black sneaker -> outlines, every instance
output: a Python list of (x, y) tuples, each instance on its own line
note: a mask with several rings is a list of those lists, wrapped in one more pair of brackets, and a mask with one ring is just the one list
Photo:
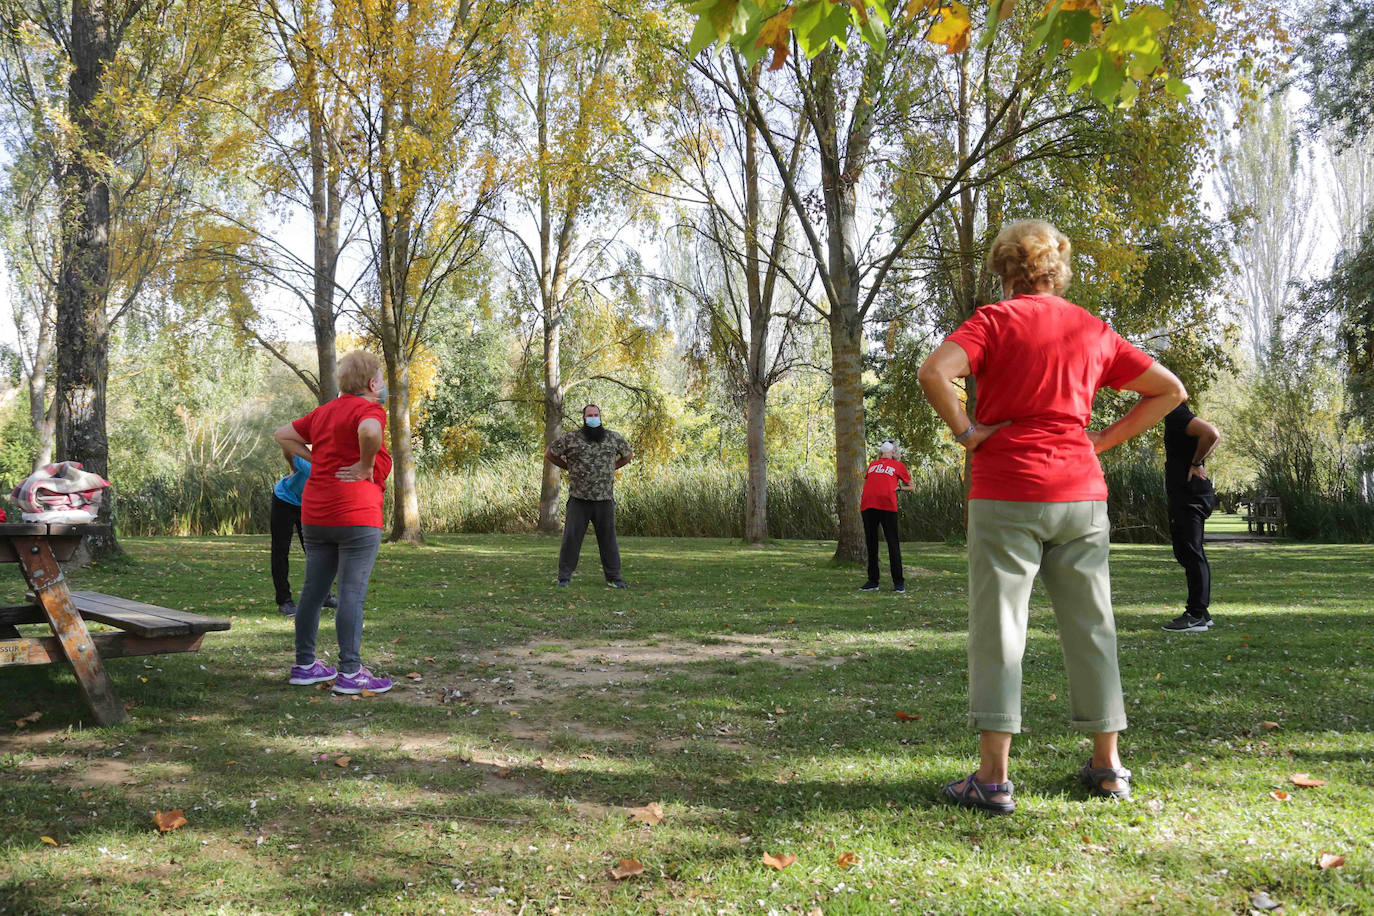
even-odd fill
[(863, 584), (860, 588), (861, 591), (879, 591), (879, 583), (870, 581)]
[(570, 580), (564, 579), (558, 579), (557, 582), (557, 587), (564, 588), (570, 586)]
[(292, 601), (289, 600), (279, 605), (279, 612), (283, 615), (289, 617), (294, 617), (297, 612), (297, 605)]
[(330, 593), (323, 602), (323, 607), (333, 609), (338, 609), (339, 603), (336, 594)]
[(606, 580), (607, 587), (614, 589), (628, 589), (629, 587), (627, 583), (622, 579), (617, 579), (613, 580)]
[(899, 583), (893, 586), (893, 592), (899, 594), (906, 594), (906, 589), (904, 583)]
[(1199, 617), (1186, 612), (1162, 626), (1163, 630), (1171, 632), (1205, 632), (1213, 625), (1210, 618)]

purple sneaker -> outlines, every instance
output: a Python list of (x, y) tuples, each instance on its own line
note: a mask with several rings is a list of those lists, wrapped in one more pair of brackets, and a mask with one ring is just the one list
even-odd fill
[(382, 693), (390, 690), (393, 685), (391, 680), (387, 678), (374, 676), (363, 666), (354, 675), (340, 674), (336, 678), (332, 689), (334, 693), (350, 695), (359, 694), (365, 690), (372, 693)]
[(308, 667), (296, 665), (292, 667), (290, 672), (289, 683), (293, 685), (310, 685), (335, 679), (338, 674), (336, 669), (325, 666), (317, 660)]

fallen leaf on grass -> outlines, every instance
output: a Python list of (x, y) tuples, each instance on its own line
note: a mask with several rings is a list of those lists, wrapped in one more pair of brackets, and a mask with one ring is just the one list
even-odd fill
[(580, 759), (592, 760), (596, 759), (595, 755), (590, 753), (583, 753), (579, 754)]
[(1282, 904), (1275, 900), (1264, 891), (1258, 891), (1252, 894), (1251, 901), (1252, 905), (1257, 909), (1264, 911), (1268, 911), (1278, 909)]
[(1324, 870), (1339, 867), (1344, 865), (1346, 860), (1344, 856), (1323, 852), (1320, 856), (1318, 860), (1319, 867)]
[(1307, 773), (1295, 773), (1290, 776), (1290, 780), (1295, 786), (1306, 787), (1320, 787), (1328, 785), (1327, 781), (1309, 776)]
[(436, 657), (424, 657), (424, 662), (432, 663), (436, 662)]
[(920, 714), (909, 714), (903, 711), (899, 710), (895, 713), (895, 718), (900, 721), (911, 721), (920, 720), (923, 716)]
[(175, 809), (164, 812), (156, 811), (154, 817), (154, 821), (160, 832), (170, 832), (188, 824), (183, 809)]
[(1269, 793), (1270, 797), (1280, 801), (1286, 801), (1291, 798), (1290, 794), (1282, 790), (1274, 790)]
[(361, 690), (361, 697), (366, 698), (374, 697), (378, 694), (371, 690), (365, 688)]
[(644, 873), (645, 868), (639, 861), (632, 859), (621, 859), (616, 866), (610, 869), (609, 873), (612, 878), (618, 881)]
[(406, 674), (407, 679), (416, 680), (422, 679), (423, 675), (418, 672), (411, 672)]
[(37, 722), (41, 719), (43, 713), (35, 711), (14, 721), (15, 725), (20, 728), (26, 727), (30, 724)]
[(795, 862), (797, 857), (793, 854), (786, 854), (776, 857), (769, 853), (764, 852), (762, 858), (762, 863), (777, 870), (781, 870), (786, 868)]
[(665, 815), (661, 804), (657, 802), (652, 802), (642, 807), (629, 809), (627, 813), (631, 819), (649, 826), (655, 826), (664, 819)]
[(1261, 724), (1265, 729), (1269, 730), (1273, 730), (1279, 727), (1279, 722), (1264, 720)]
[(401, 642), (403, 638), (402, 636), (397, 636), (393, 641), (394, 644), (399, 643)]
[(334, 761), (336, 766), (343, 768), (348, 766), (351, 762), (351, 756), (341, 756)]
[(40, 841), (45, 844), (50, 845), (56, 847), (60, 845), (56, 840), (49, 836), (44, 835), (40, 837)]
[(837, 860), (837, 865), (842, 868), (850, 868), (859, 864), (859, 858), (857, 854), (852, 852), (845, 852), (840, 855)]

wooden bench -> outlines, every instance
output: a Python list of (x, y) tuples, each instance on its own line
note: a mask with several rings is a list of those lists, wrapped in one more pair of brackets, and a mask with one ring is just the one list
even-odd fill
[(1250, 533), (1265, 536), (1283, 537), (1285, 533), (1285, 521), (1280, 498), (1273, 496), (1253, 497), (1244, 503), (1250, 509), (1242, 516)]
[[(17, 563), (31, 591), (32, 603), (0, 608), (0, 666), (70, 663), (98, 724), (121, 723), (128, 716), (101, 662), (110, 658), (195, 651), (199, 649), (206, 632), (229, 630), (230, 622), (88, 591), (70, 591), (57, 561), (70, 560), (83, 536), (95, 526), (30, 525), (0, 524), (0, 563)], [(19, 624), (49, 624), (53, 637), (24, 637), (16, 628)], [(121, 632), (90, 634), (86, 620), (112, 626)]]

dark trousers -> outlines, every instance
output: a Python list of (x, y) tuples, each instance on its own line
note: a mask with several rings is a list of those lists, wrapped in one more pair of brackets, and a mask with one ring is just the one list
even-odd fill
[(1212, 509), (1204, 502), (1170, 499), (1169, 504), (1169, 524), (1174, 556), (1184, 570), (1188, 589), (1186, 611), (1198, 617), (1209, 617), (1211, 570), (1204, 549), (1204, 524)]
[(279, 605), (293, 600), (295, 595), (289, 581), (289, 555), (293, 532), (304, 548), (301, 524), (301, 507), (290, 504), (273, 494), (270, 518), (270, 565), (275, 594), (275, 603)]
[(565, 522), (559, 558), (558, 577), (560, 581), (570, 580), (578, 564), (582, 543), (589, 523), (594, 526), (604, 575), (607, 581), (615, 581), (621, 579), (621, 563), (615, 531), (614, 500), (586, 500), (570, 496), (565, 513)]
[(865, 509), (861, 512), (867, 548), (868, 564), (868, 582), (877, 583), (879, 579), (878, 546), (878, 528), (882, 527), (887, 542), (891, 575), (894, 586), (904, 584), (904, 579), (898, 528), (898, 512), (878, 509)]

